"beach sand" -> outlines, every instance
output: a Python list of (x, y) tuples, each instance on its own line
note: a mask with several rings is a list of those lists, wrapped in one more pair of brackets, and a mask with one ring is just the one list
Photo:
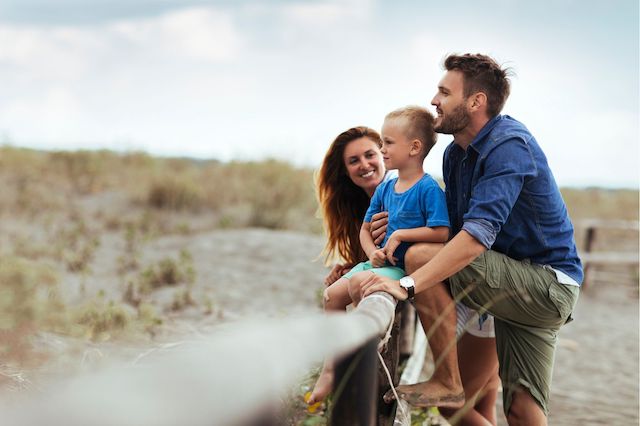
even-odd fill
[[(318, 257), (323, 245), (324, 237), (296, 232), (259, 229), (232, 229), (163, 236), (153, 239), (142, 247), (140, 256), (143, 265), (166, 256), (176, 256), (183, 248), (191, 251), (196, 278), (191, 291), (196, 305), (174, 312), (167, 308), (173, 293), (161, 288), (150, 299), (165, 315), (163, 324), (152, 339), (136, 345), (129, 341), (121, 344), (116, 340), (103, 343), (92, 343), (85, 346), (100, 354), (100, 359), (110, 357), (133, 358), (146, 347), (177, 340), (197, 332), (209, 331), (223, 323), (266, 317), (275, 318), (320, 311), (320, 295), (323, 279), (327, 271)], [(638, 425), (638, 301), (637, 282), (610, 282), (595, 280), (581, 296), (574, 315), (575, 320), (561, 330), (552, 390), (550, 425)], [(122, 238), (115, 233), (106, 232), (102, 237), (90, 274), (82, 279), (91, 284), (80, 293), (77, 274), (64, 273), (61, 280), (70, 301), (91, 297), (102, 290), (118, 300), (125, 288), (115, 277), (116, 260), (123, 247)], [(42, 345), (51, 353), (49, 366), (23, 374), (31, 381), (37, 382), (39, 373), (54, 368), (56, 358), (66, 357), (66, 366), (86, 363), (87, 350), (77, 350), (78, 345), (60, 344), (60, 340), (49, 338)], [(201, 300), (212, 300), (212, 309), (204, 310)]]
[[(639, 408), (638, 311), (637, 283), (630, 282), (628, 277), (620, 282), (607, 282), (609, 275), (599, 276), (595, 270), (591, 282), (581, 295), (574, 314), (574, 321), (563, 327), (560, 332), (552, 388), (549, 425), (637, 425)], [(323, 245), (322, 238), (303, 234), (252, 229), (222, 232), (197, 237), (202, 249), (196, 250), (200, 265), (208, 258), (217, 258), (224, 261), (217, 267), (211, 266), (211, 274), (226, 283), (225, 288), (217, 288), (217, 296), (232, 316), (284, 315), (318, 309), (317, 293), (326, 272), (320, 261), (312, 262)], [(245, 297), (248, 292), (253, 294), (249, 301)], [(242, 256), (242, 252), (249, 253), (249, 257)]]
[[(595, 271), (592, 281), (581, 295), (574, 314), (575, 320), (561, 329), (553, 380), (549, 422), (554, 425), (638, 425), (638, 353), (638, 303), (637, 292), (628, 280), (620, 282), (606, 282), (607, 276), (600, 278)], [(290, 232), (250, 229), (213, 232), (194, 237), (188, 244), (194, 254), (198, 276), (197, 288), (211, 288), (213, 297), (224, 309), (224, 318), (236, 320), (258, 316), (281, 316), (319, 310), (318, 294), (326, 270), (317, 258), (323, 244), (322, 237)], [(176, 250), (185, 243), (182, 237), (172, 237), (156, 241), (152, 247), (159, 252)]]

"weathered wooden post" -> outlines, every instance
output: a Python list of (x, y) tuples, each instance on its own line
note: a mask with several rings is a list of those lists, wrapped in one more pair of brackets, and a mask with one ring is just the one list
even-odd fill
[[(402, 323), (406, 320), (403, 316), (405, 312), (403, 306), (406, 303), (399, 303), (396, 309), (395, 316), (391, 331), (391, 336), (387, 343), (385, 348), (382, 353), (382, 359), (391, 377), (392, 381), (394, 387), (398, 385), (400, 376), (399, 371), (399, 366), (401, 357)], [(377, 406), (378, 417), (377, 422), (377, 426), (392, 426), (396, 415), (396, 402), (387, 403), (383, 400), (383, 396), (392, 386), (382, 365), (378, 365), (377, 372), (379, 380)]]
[[(592, 251), (595, 238), (595, 227), (590, 225), (586, 229), (586, 233), (584, 245), (584, 252), (589, 253)], [(583, 284), (581, 288), (586, 289), (587, 281), (587, 274), (590, 266), (590, 262), (586, 262), (583, 266)]]
[(398, 303), (401, 305), (401, 318), (399, 344), (399, 359), (401, 363), (410, 357), (412, 353), (414, 344), (415, 330), (417, 316), (416, 311), (413, 305), (406, 301)]
[[(389, 426), (393, 425), (395, 417), (396, 401), (390, 404), (384, 403), (383, 396), (391, 387), (387, 374), (377, 355), (379, 339), (373, 339), (358, 350), (344, 358), (336, 366), (334, 381), (335, 385), (333, 405), (330, 417), (329, 425), (334, 426), (368, 425)], [(394, 321), (391, 327), (391, 336), (387, 342), (382, 353), (382, 359), (391, 377), (394, 387), (399, 381), (399, 373), (401, 329), (403, 307), (400, 303), (396, 309)]]
[(377, 353), (378, 337), (370, 340), (358, 350), (339, 361), (336, 366), (335, 373), (335, 388), (332, 408), (328, 425), (335, 426), (375, 426), (378, 397), (378, 377), (376, 373), (378, 362)]

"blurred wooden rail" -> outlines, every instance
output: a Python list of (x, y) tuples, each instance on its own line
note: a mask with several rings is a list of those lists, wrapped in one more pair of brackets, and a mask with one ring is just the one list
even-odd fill
[(640, 225), (638, 221), (610, 220), (584, 220), (579, 223), (580, 227), (586, 231), (583, 249), (580, 256), (583, 263), (584, 271), (583, 289), (587, 285), (590, 267), (594, 264), (617, 265), (639, 265), (639, 255), (637, 251), (593, 251), (597, 235), (601, 232), (595, 232), (599, 230), (619, 230), (638, 233), (640, 229)]
[[(132, 363), (120, 362), (48, 385), (43, 390), (17, 402), (0, 398), (1, 425), (24, 426), (56, 425), (75, 426), (171, 426), (178, 425), (201, 426), (271, 426), (280, 424), (273, 413), (302, 375), (326, 357), (342, 359), (348, 368), (335, 380), (345, 389), (340, 396), (334, 395), (332, 416), (328, 424), (334, 426), (375, 425), (378, 406), (378, 379), (375, 373), (378, 343), (395, 321), (396, 300), (386, 293), (378, 292), (364, 298), (353, 312), (327, 315), (313, 314), (297, 317), (240, 322), (223, 326), (210, 334), (200, 335), (197, 340), (183, 342), (164, 351), (148, 352)], [(394, 418), (388, 415), (390, 425)]]

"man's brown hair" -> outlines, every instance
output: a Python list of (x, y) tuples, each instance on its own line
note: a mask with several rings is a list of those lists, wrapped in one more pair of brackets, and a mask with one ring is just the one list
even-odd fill
[(486, 94), (487, 98), (487, 112), (491, 118), (498, 115), (502, 109), (510, 93), (510, 84), (509, 77), (511, 73), (509, 69), (504, 69), (492, 58), (486, 55), (478, 54), (468, 54), (460, 55), (452, 54), (447, 56), (444, 62), (444, 68), (448, 71), (458, 71), (462, 73), (464, 77), (464, 96), (466, 98), (477, 92), (482, 92)]

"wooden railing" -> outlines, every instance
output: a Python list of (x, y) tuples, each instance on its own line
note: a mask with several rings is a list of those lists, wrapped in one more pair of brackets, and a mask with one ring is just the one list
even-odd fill
[(606, 231), (615, 230), (624, 231), (629, 233), (633, 233), (636, 240), (640, 227), (638, 221), (611, 220), (584, 220), (578, 223), (579, 227), (584, 230), (584, 241), (580, 256), (583, 263), (584, 273), (584, 280), (583, 287), (585, 289), (591, 274), (589, 273), (593, 265), (601, 264), (606, 265), (628, 265), (630, 266), (639, 265), (639, 255), (637, 250), (633, 251), (594, 251), (599, 235)]
[[(371, 383), (377, 361), (377, 344), (386, 333), (394, 318), (396, 301), (387, 293), (375, 293), (362, 300), (357, 308), (350, 313), (325, 315), (315, 314), (299, 318), (290, 318), (223, 326), (215, 333), (140, 357), (132, 363), (115, 365), (97, 372), (47, 385), (46, 389), (19, 405), (0, 400), (2, 411), (1, 424), (26, 426), (55, 425), (77, 426), (96, 425), (148, 426), (199, 425), (275, 425), (274, 408), (278, 406), (281, 397), (295, 385), (301, 376), (326, 357), (344, 358), (346, 365), (336, 382), (346, 382), (346, 389), (359, 389), (362, 393), (347, 390), (340, 399), (334, 395), (331, 425), (375, 424), (371, 417), (376, 410), (378, 395)], [(365, 356), (365, 363), (348, 361)], [(358, 411), (357, 406), (365, 407)]]

